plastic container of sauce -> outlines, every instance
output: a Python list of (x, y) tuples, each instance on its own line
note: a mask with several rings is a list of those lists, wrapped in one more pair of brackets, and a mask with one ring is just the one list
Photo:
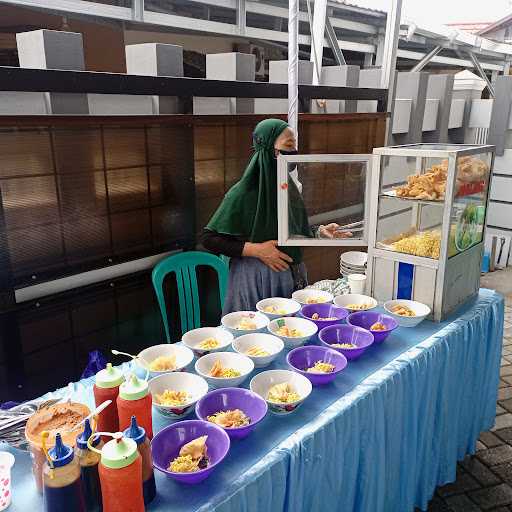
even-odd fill
[(88, 444), (89, 449), (101, 455), (99, 467), (99, 472), (101, 487), (103, 512), (144, 512), (145, 508), (144, 504), (142, 478), (142, 459), (138, 451), (136, 442), (130, 438), (124, 437), (121, 432), (113, 433), (99, 432), (97, 435), (114, 437), (102, 447), (101, 451), (92, 446), (90, 437)]
[(136, 443), (142, 459), (142, 479), (144, 503), (147, 505), (156, 497), (156, 488), (150, 442), (145, 433), (145, 430), (137, 424), (136, 417), (132, 415), (130, 427), (123, 432), (124, 436), (134, 440)]
[[(55, 446), (45, 453), (47, 458), (42, 468), (43, 490), (43, 506), (44, 512), (85, 512), (85, 503), (78, 458), (74, 454), (73, 448), (64, 444), (60, 435), (56, 433)], [(46, 450), (46, 448), (43, 441), (43, 450)]]
[(106, 400), (112, 400), (112, 404), (104, 410), (98, 417), (97, 431), (115, 432), (119, 431), (119, 421), (116, 401), (119, 393), (119, 387), (124, 380), (123, 373), (118, 369), (113, 367), (111, 363), (107, 363), (106, 368), (100, 371), (96, 375), (93, 390), (95, 401), (95, 405), (98, 406)]
[[(99, 478), (98, 465), (100, 461), (101, 455), (89, 449), (87, 443), (92, 434), (92, 430), (88, 419), (86, 419), (83, 432), (77, 437), (76, 442), (75, 454), (79, 462), (85, 501), (85, 508), (86, 512), (101, 512), (102, 508), (102, 503), (100, 482)], [(103, 444), (100, 437), (96, 437), (92, 442), (92, 446), (101, 451)]]
[(27, 422), (25, 430), (25, 436), (29, 445), (30, 454), (32, 459), (32, 467), (37, 489), (41, 493), (43, 489), (42, 474), (43, 466), (46, 460), (45, 454), (42, 448), (42, 440), (41, 436), (44, 431), (48, 431), (49, 435), (46, 441), (46, 447), (50, 448), (54, 446), (57, 432), (62, 431), (61, 438), (66, 446), (74, 447), (76, 442), (76, 432), (68, 432), (85, 418), (90, 412), (89, 408), (83, 404), (72, 402), (65, 402), (56, 404), (38, 411), (31, 416)]
[(153, 436), (152, 423), (152, 398), (150, 394), (147, 380), (140, 379), (134, 374), (120, 385), (119, 395), (117, 399), (117, 406), (119, 418), (119, 427), (122, 432), (131, 426), (131, 416), (136, 416), (138, 424), (145, 430), (147, 437), (151, 440)]

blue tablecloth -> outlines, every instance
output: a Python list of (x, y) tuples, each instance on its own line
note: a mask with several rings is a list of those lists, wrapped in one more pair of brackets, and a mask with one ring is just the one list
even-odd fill
[[(281, 511), (306, 512), (321, 510), (369, 512), (411, 512), (416, 505), (424, 510), (436, 486), (456, 479), (456, 461), (473, 452), (480, 432), (493, 426), (495, 414), (503, 329), (504, 306), (501, 296), (490, 290), (481, 290), (478, 298), (463, 308), (456, 317), (440, 324), (424, 322), (414, 329), (399, 328), (381, 345), (375, 345), (360, 359), (351, 363), (333, 384), (316, 389), (297, 412), (285, 418), (268, 415), (248, 439), (233, 442), (227, 458), (204, 483), (189, 488), (157, 474), (158, 495), (148, 511), (207, 512)], [(30, 471), (30, 459), (26, 453), (12, 450), (17, 459), (13, 475), (14, 486), (12, 512), (23, 512), (41, 509), (41, 498), (37, 495)], [(45, 396), (64, 395), (92, 405), (91, 379), (87, 379)], [(154, 419), (156, 430), (165, 424), (156, 413)], [(285, 367), (282, 357), (273, 367)]]

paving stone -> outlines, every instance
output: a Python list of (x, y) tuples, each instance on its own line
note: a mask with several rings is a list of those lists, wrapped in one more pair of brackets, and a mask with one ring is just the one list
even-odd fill
[(512, 387), (505, 387), (507, 388), (502, 388), (498, 390), (498, 400), (505, 400), (511, 398), (512, 398)]
[[(434, 495), (433, 499), (429, 502), (428, 508), (428, 512), (451, 512), (451, 510), (445, 502), (439, 496), (435, 495)], [(419, 509), (416, 509), (420, 512)]]
[(512, 337), (508, 337), (503, 339), (503, 346), (509, 347), (512, 346)]
[(505, 380), (500, 379), (499, 381), (499, 385), (498, 388), (500, 389), (505, 387), (509, 387), (510, 385), (509, 383), (504, 381)]
[(509, 363), (507, 364), (511, 364), (512, 362), (512, 357), (509, 355), (506, 355), (502, 356), (502, 359), (504, 359)]
[(500, 437), (503, 441), (508, 443), (511, 444), (512, 442), (512, 428), (503, 428), (505, 429), (496, 430), (495, 434)]
[(493, 487), (472, 491), (468, 493), (469, 498), (479, 505), (484, 510), (489, 510), (495, 507), (511, 504), (512, 502), (512, 488), (508, 485), (504, 483)]
[(499, 478), (479, 460), (475, 457), (468, 456), (461, 463), (464, 469), (472, 475), (480, 484), (484, 486), (488, 486), (495, 485), (501, 482)]
[(498, 404), (496, 406), (496, 416), (503, 414), (507, 411)]
[(503, 366), (501, 367), (508, 365), (510, 365), (510, 362), (504, 357), (502, 357), (500, 361), (500, 366)]
[(505, 483), (512, 484), (512, 463), (510, 462), (506, 462), (508, 463), (498, 465), (492, 467), (492, 471), (502, 479)]
[(502, 355), (507, 356), (508, 356), (512, 355), (512, 349), (511, 349), (506, 346), (504, 346), (502, 350)]
[(503, 444), (503, 440), (491, 432), (482, 432), (479, 439), (487, 448), (491, 448)]
[(512, 446), (505, 444), (504, 445), (498, 446), (479, 452), (477, 456), (482, 462), (488, 466), (492, 466), (512, 461)]
[(482, 451), (487, 449), (487, 448), (481, 441), (477, 440), (476, 445), (476, 452)]
[(500, 375), (501, 377), (509, 375), (512, 375), (512, 365), (508, 364), (504, 366), (501, 366), (500, 371)]
[(446, 503), (448, 506), (450, 511), (455, 512), (480, 512), (481, 510), (467, 495), (463, 494), (447, 498)]
[(512, 427), (512, 414), (508, 413), (497, 416), (495, 419), (495, 426), (490, 430), (493, 431), (493, 432), (504, 428)]
[(512, 398), (504, 400), (503, 399), (500, 403), (501, 406), (507, 410), (507, 411), (512, 412)]
[(482, 487), (468, 472), (457, 477), (456, 481), (445, 485), (439, 488), (438, 489), (439, 495), (444, 498), (452, 495), (465, 493), (472, 490)]
[(512, 375), (510, 376), (504, 376), (500, 379), (505, 382), (506, 382), (510, 385), (512, 385)]

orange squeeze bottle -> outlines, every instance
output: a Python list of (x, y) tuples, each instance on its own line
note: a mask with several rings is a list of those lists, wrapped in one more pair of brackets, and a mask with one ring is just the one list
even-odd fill
[[(145, 512), (142, 482), (142, 460), (135, 441), (126, 437), (120, 432), (114, 434), (105, 432), (99, 432), (89, 438), (88, 445), (89, 449), (102, 455), (98, 469), (100, 478), (103, 512)], [(92, 445), (93, 440), (97, 435), (114, 437), (105, 444), (100, 451)]]
[(138, 424), (145, 430), (147, 437), (151, 440), (153, 436), (152, 423), (152, 398), (149, 392), (148, 384), (147, 380), (140, 379), (134, 374), (129, 378), (120, 386), (119, 395), (117, 399), (117, 405), (119, 421), (119, 429), (123, 431), (130, 427), (131, 423), (131, 417), (136, 416)]
[(99, 371), (96, 375), (93, 390), (95, 401), (95, 405), (98, 406), (107, 400), (112, 400), (112, 404), (101, 412), (98, 416), (97, 430), (101, 431), (116, 432), (119, 430), (119, 422), (116, 402), (119, 392), (119, 387), (124, 380), (124, 376), (119, 369), (112, 367), (112, 363), (108, 363), (105, 369)]

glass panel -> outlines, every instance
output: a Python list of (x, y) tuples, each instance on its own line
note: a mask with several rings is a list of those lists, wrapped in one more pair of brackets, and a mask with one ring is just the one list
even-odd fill
[(392, 148), (408, 149), (415, 150), (425, 150), (448, 151), (459, 151), (465, 149), (471, 148), (477, 146), (470, 144), (452, 144), (434, 143), (429, 144), (418, 144), (398, 146), (393, 146)]
[(485, 221), (490, 169), (492, 158), (492, 153), (482, 153), (478, 155), (459, 157), (457, 161), (456, 197), (453, 204), (450, 220), (450, 230), (448, 252), (449, 257), (454, 256), (481, 242), (483, 238), (483, 230)]
[(377, 229), (376, 247), (382, 249), (435, 259), (439, 259), (442, 221), (443, 213), (443, 203), (431, 204), (412, 202), (405, 202), (401, 199), (389, 197), (383, 197), (379, 203)]
[[(303, 189), (301, 195), (289, 177), (288, 210), (289, 239), (315, 238), (334, 239), (353, 238), (363, 239), (364, 235), (365, 199), (367, 168), (367, 161), (357, 162), (306, 162), (295, 164), (289, 164), (288, 171), (298, 170), (299, 188)], [(339, 229), (345, 225), (348, 229)], [(309, 223), (310, 233), (307, 228)]]
[(385, 196), (397, 197), (408, 200), (417, 200), (443, 202), (445, 193), (448, 164), (448, 160), (444, 158), (434, 157), (390, 156), (383, 156), (381, 162), (381, 181), (380, 186), (381, 194)]

